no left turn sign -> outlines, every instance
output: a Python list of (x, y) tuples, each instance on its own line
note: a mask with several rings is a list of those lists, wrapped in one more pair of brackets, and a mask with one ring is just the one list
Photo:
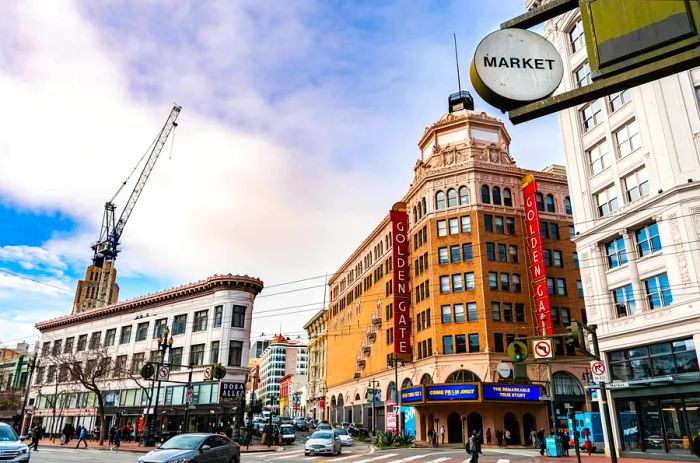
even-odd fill
[(542, 359), (553, 358), (552, 343), (552, 339), (539, 339), (534, 341), (533, 342), (533, 354), (534, 358), (538, 359)]

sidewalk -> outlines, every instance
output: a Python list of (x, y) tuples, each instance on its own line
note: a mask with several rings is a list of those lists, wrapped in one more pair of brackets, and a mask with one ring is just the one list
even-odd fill
[[(155, 447), (145, 447), (141, 446), (136, 442), (121, 442), (118, 452), (146, 453), (150, 451)], [(246, 446), (241, 446), (241, 453), (277, 452), (280, 447), (276, 446), (268, 447), (265, 445), (256, 444), (249, 446), (246, 450)], [(39, 452), (43, 447), (62, 448), (74, 448), (78, 441), (74, 439), (66, 445), (60, 445), (59, 439), (52, 443), (50, 439), (43, 438), (39, 444)], [(112, 446), (106, 440), (103, 446), (99, 446), (97, 441), (88, 441), (88, 448), (106, 451), (110, 451)], [(83, 448), (84, 444), (81, 444), (81, 448)]]

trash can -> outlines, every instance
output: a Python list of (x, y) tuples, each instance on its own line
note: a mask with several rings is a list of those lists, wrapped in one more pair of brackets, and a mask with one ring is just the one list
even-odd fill
[(561, 445), (559, 437), (555, 435), (545, 435), (546, 452), (547, 456), (554, 457), (561, 457)]

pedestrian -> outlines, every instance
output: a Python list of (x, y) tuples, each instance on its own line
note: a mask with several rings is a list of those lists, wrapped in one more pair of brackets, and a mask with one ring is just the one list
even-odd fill
[(559, 435), (560, 445), (561, 443), (562, 456), (569, 456), (569, 445), (568, 434), (562, 431)]
[(115, 444), (111, 448), (111, 450), (115, 451), (119, 449), (121, 440), (121, 432), (119, 428), (115, 426), (114, 429), (113, 444)]
[(537, 433), (537, 439), (539, 443), (539, 452), (542, 457), (545, 453), (545, 434), (544, 428), (541, 428)]
[(437, 431), (434, 431), (433, 434), (432, 438), (433, 438), (432, 446), (435, 448), (438, 448), (438, 435)]
[(531, 429), (530, 434), (531, 445), (535, 448), (539, 445), (537, 434), (537, 433), (534, 429)]
[(84, 449), (88, 447), (87, 440), (87, 431), (85, 427), (81, 426), (80, 427), (80, 428), (78, 436), (78, 441), (75, 448), (79, 448), (80, 443), (83, 442), (85, 445)]
[(509, 430), (507, 428), (504, 432), (504, 439), (505, 447), (507, 447), (510, 442), (511, 434)]
[(114, 444), (114, 438), (116, 427), (115, 425), (112, 425), (109, 431), (109, 443), (110, 445)]
[(444, 446), (445, 440), (445, 426), (443, 425), (441, 425), (440, 432), (441, 440), (441, 442)]
[(490, 428), (491, 427), (487, 428), (485, 435), (486, 439), (486, 441), (487, 445), (491, 445), (491, 432)]
[(497, 445), (500, 447), (502, 444), (503, 433), (502, 433), (500, 429), (497, 429), (496, 432), (497, 441)]
[(34, 451), (38, 451), (38, 446), (40, 435), (40, 427), (36, 424), (31, 430), (31, 442), (28, 448), (31, 450), (33, 446), (34, 450)]
[(431, 427), (428, 431), (428, 443), (432, 446), (433, 439), (433, 435), (434, 431)]
[(592, 455), (593, 444), (592, 443), (588, 435), (586, 435), (585, 438), (583, 446), (584, 448), (587, 452), (589, 456)]
[(691, 450), (693, 454), (699, 458), (700, 458), (700, 430), (699, 428), (697, 434), (694, 438), (692, 442)]
[(473, 430), (466, 447), (466, 451), (470, 454), (471, 458), (469, 459), (470, 463), (478, 463), (479, 455), (482, 453), (481, 448), (481, 443), (476, 430)]

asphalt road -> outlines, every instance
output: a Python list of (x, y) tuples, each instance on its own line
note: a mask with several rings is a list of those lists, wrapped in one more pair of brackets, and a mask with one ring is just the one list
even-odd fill
[(113, 452), (102, 450), (65, 448), (59, 447), (40, 447), (38, 452), (35, 451), (31, 452), (30, 463), (60, 463), (64, 462), (69, 463), (76, 462), (101, 462), (120, 463), (124, 462), (135, 463), (141, 454), (130, 452)]

